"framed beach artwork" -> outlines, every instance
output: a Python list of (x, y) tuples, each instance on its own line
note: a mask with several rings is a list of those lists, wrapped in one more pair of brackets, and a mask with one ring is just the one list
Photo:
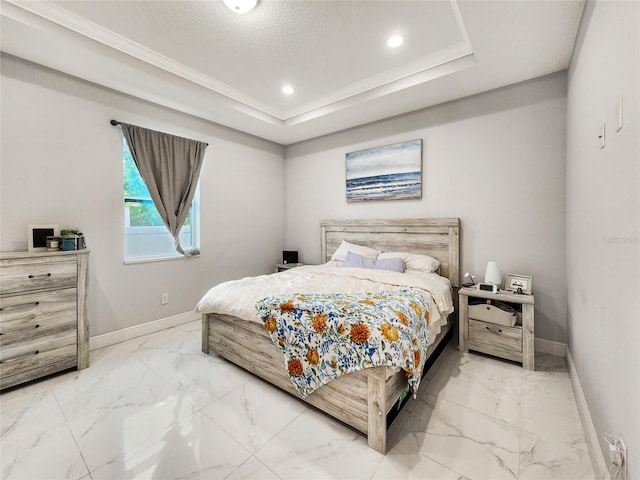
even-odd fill
[(422, 140), (420, 139), (353, 152), (346, 154), (346, 198), (348, 203), (368, 201), (422, 199)]

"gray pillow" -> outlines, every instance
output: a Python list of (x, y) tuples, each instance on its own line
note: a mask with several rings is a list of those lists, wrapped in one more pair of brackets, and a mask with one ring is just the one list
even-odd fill
[(345, 262), (342, 266), (347, 267), (388, 270), (397, 272), (404, 273), (405, 269), (405, 264), (403, 258), (392, 258), (376, 260), (352, 252), (348, 252)]

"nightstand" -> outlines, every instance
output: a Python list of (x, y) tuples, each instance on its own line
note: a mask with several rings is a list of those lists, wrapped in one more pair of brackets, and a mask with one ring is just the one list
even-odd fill
[(301, 266), (303, 266), (303, 263), (291, 263), (287, 264), (279, 263), (274, 265), (275, 273), (281, 272), (284, 271)]
[[(459, 293), (459, 350), (464, 353), (473, 350), (522, 363), (523, 367), (528, 370), (535, 370), (534, 341), (534, 296), (515, 294), (505, 291), (500, 291), (496, 293), (480, 291), (475, 288), (460, 288)], [(469, 298), (475, 298), (503, 302), (521, 311), (521, 324), (510, 326), (487, 322), (479, 319), (469, 318)]]

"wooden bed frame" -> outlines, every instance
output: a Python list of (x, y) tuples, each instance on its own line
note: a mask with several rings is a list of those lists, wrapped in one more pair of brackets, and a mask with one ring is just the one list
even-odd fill
[[(282, 352), (274, 346), (263, 325), (220, 314), (203, 314), (202, 333), (202, 350), (206, 353), (212, 351), (367, 435), (369, 447), (385, 454), (387, 450), (387, 414), (397, 401), (407, 384), (405, 373), (393, 367), (379, 367), (367, 369), (335, 379), (304, 398), (300, 397), (288, 378), (283, 362)], [(326, 262), (343, 240), (385, 251), (398, 251), (427, 254), (441, 261), (440, 275), (450, 278), (453, 287), (459, 287), (459, 232), (460, 224), (458, 218), (430, 219), (352, 220), (322, 221), (321, 226), (321, 262)], [(434, 351), (454, 322), (449, 318), (446, 326), (429, 347), (428, 356)]]

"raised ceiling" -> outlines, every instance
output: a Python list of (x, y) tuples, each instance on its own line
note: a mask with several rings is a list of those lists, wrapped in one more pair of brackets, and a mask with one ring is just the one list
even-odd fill
[[(2, 51), (132, 95), (286, 145), (568, 68), (584, 1), (314, 1), (260, 0), (256, 8), (243, 16), (230, 11), (221, 1), (92, 1), (41, 1), (1, 0)], [(406, 41), (397, 49), (385, 45), (390, 34), (401, 34)], [(280, 88), (287, 83), (296, 89), (293, 95), (284, 95)]]

